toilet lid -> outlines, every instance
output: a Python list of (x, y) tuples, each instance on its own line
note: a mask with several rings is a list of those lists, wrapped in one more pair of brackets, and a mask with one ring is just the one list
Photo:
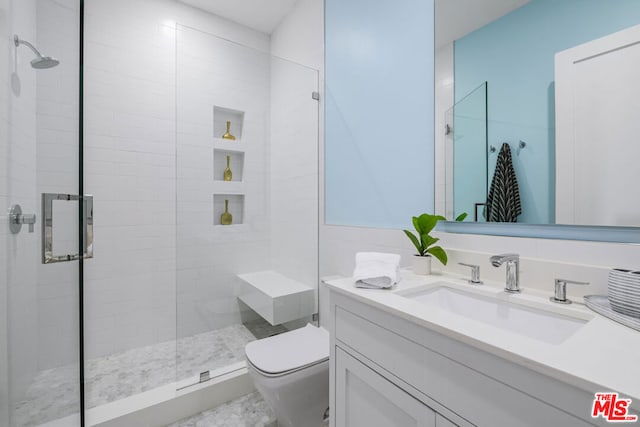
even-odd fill
[(308, 324), (306, 327), (248, 343), (245, 348), (245, 353), (248, 360), (254, 367), (268, 374), (278, 374), (302, 368), (328, 359), (330, 347), (328, 332), (324, 329)]

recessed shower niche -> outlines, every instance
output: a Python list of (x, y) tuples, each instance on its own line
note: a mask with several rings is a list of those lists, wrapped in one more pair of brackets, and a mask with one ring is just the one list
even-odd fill
[(228, 141), (238, 141), (242, 139), (242, 133), (244, 121), (244, 112), (242, 111), (222, 107), (218, 106), (214, 106), (213, 111), (213, 134), (214, 138), (219, 138)]
[[(244, 224), (245, 195), (239, 194), (214, 194), (213, 199), (213, 222), (214, 226), (218, 226), (225, 227)], [(223, 215), (230, 214), (231, 215), (230, 222), (225, 222)]]
[(213, 169), (214, 181), (224, 184), (231, 182), (243, 182), (243, 174), (245, 153), (241, 151), (222, 149), (214, 149), (213, 162), (214, 160)]

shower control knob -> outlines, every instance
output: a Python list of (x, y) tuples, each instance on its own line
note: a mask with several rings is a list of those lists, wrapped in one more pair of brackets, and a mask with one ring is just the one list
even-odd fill
[(33, 234), (34, 230), (34, 225), (36, 221), (36, 214), (23, 214), (20, 205), (16, 204), (11, 207), (9, 214), (9, 220), (10, 230), (14, 235), (20, 232), (23, 224), (28, 224), (28, 231)]
[(33, 234), (34, 230), (34, 225), (36, 221), (36, 215), (34, 214), (23, 214), (20, 220), (23, 224), (27, 224), (28, 226), (28, 232)]

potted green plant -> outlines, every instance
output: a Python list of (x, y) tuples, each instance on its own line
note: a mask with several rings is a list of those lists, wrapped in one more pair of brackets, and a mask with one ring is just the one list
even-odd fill
[[(439, 220), (447, 220), (443, 216), (424, 213), (417, 217), (412, 217), (413, 224), (417, 234), (416, 236), (410, 230), (403, 230), (404, 232), (418, 250), (413, 259), (413, 270), (415, 274), (426, 275), (431, 274), (431, 260), (432, 256), (438, 259), (445, 266), (448, 259), (445, 250), (439, 246), (434, 245), (440, 240), (430, 235)], [(461, 217), (464, 219), (461, 214), (456, 220)]]

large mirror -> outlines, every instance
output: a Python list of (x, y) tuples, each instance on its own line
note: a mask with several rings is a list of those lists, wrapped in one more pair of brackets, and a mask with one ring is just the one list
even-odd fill
[(442, 106), (436, 113), (436, 211), (451, 219), (466, 211), (466, 222), (514, 222), (522, 224), (622, 227), (640, 227), (640, 79), (640, 0), (436, 0), (436, 106)]

